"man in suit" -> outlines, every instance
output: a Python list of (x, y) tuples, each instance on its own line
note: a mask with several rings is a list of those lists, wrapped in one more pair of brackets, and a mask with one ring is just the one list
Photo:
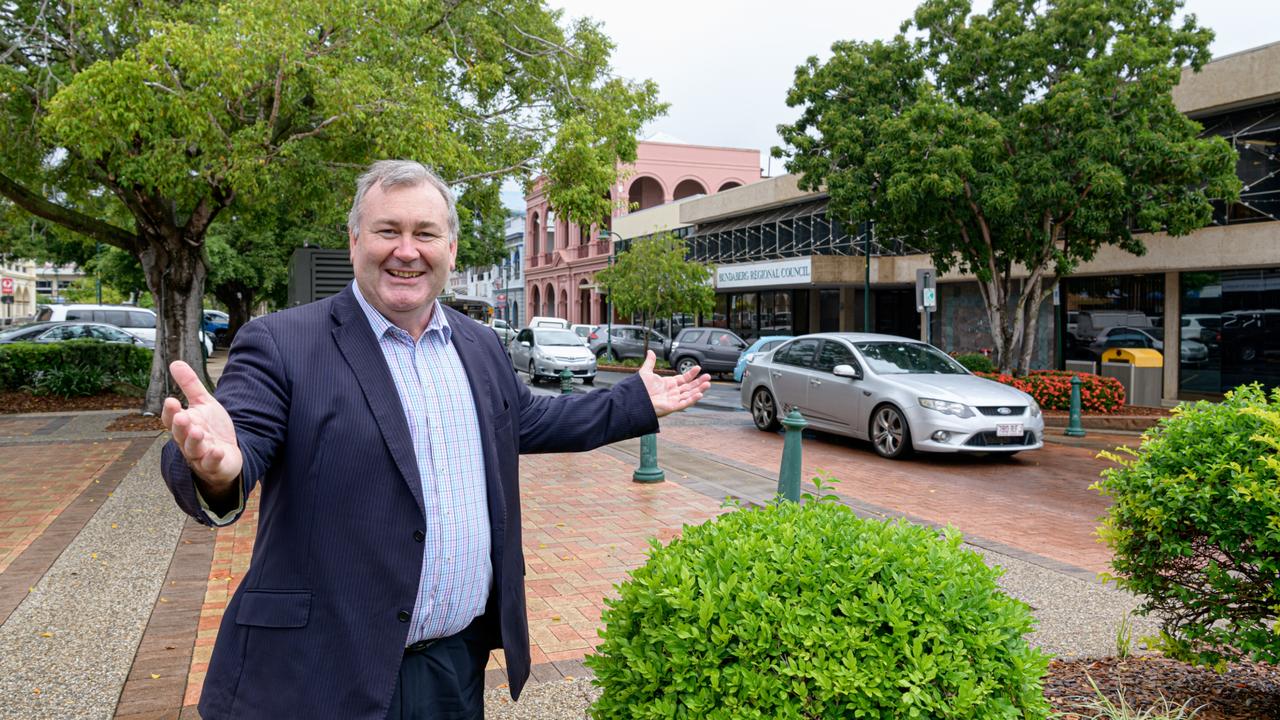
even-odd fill
[(608, 390), (567, 397), (535, 397), (516, 376), (494, 332), (437, 302), (457, 255), (458, 221), (450, 189), (416, 162), (382, 160), (360, 177), (348, 224), (354, 283), (336, 296), (255, 320), (240, 329), (215, 396), (208, 395), (186, 363), (175, 362), (170, 369), (189, 404), (167, 399), (161, 419), (175, 438), (165, 447), (161, 470), (180, 508), (204, 524), (221, 526), (236, 521), (255, 486), (261, 484), (259, 524), (251, 567), (226, 609), (198, 708), (203, 718), (483, 718), (483, 675), (489, 649), (504, 647), (512, 697), (517, 698), (530, 670), (518, 482), (518, 453), (579, 451), (657, 430), (657, 417), (695, 403), (710, 384), (697, 370), (669, 379), (654, 375), (652, 352), (640, 373)]

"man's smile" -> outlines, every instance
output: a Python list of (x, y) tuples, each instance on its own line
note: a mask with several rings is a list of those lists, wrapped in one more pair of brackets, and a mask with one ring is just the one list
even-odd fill
[(388, 269), (387, 272), (395, 277), (407, 279), (411, 279), (419, 277), (425, 274), (423, 271), (416, 271), (400, 270)]

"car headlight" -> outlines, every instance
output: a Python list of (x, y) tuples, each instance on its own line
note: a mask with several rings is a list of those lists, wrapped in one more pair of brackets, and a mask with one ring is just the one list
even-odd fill
[(1030, 417), (1039, 417), (1041, 414), (1041, 409), (1037, 402), (1033, 399), (1031, 399), (1030, 404)]
[(945, 414), (952, 415), (962, 418), (972, 417), (974, 413), (968, 406), (961, 403), (929, 398), (918, 398), (919, 404), (923, 407)]

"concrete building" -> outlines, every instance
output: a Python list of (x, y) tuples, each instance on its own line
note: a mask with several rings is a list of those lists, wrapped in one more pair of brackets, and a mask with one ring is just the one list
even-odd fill
[[(1097, 338), (1081, 331), (1081, 318), (1119, 318), (1139, 331), (1115, 338), (1117, 343), (1178, 348), (1163, 354), (1162, 401), (1218, 396), (1239, 383), (1257, 381), (1280, 387), (1280, 74), (1280, 42), (1213, 60), (1199, 74), (1186, 70), (1173, 96), (1178, 108), (1203, 125), (1205, 134), (1226, 137), (1239, 153), (1238, 174), (1245, 185), (1239, 202), (1217, 208), (1213, 224), (1186, 237), (1144, 234), (1147, 253), (1140, 257), (1107, 247), (1063, 282), (1059, 303), (1042, 307), (1032, 363), (1038, 367), (1062, 367), (1067, 361), (1097, 358)], [(847, 228), (827, 214), (827, 194), (799, 190), (794, 176), (784, 176), (614, 220), (614, 230), (627, 239), (672, 229), (686, 237), (690, 257), (715, 265), (716, 311), (700, 323), (731, 328), (747, 339), (764, 334), (866, 329), (911, 337), (925, 336), (914, 295), (916, 271), (933, 264), (906, 241), (880, 239), (865, 224)], [(991, 345), (987, 319), (973, 278), (950, 274), (938, 280), (938, 306), (928, 335), (947, 351), (977, 352)]]
[(606, 316), (605, 298), (595, 290), (594, 274), (607, 266), (615, 235), (606, 240), (599, 239), (600, 232), (613, 232), (615, 223), (627, 214), (698, 196), (709, 196), (760, 181), (759, 150), (701, 146), (664, 142), (669, 138), (657, 138), (639, 142), (636, 163), (619, 168), (618, 180), (609, 195), (614, 207), (611, 216), (592, 226), (578, 226), (558, 217), (544, 193), (541, 179), (527, 196), (524, 266), (525, 296), (522, 325), (535, 315), (563, 317), (574, 323), (602, 323)]
[(33, 261), (17, 259), (0, 259), (0, 326), (12, 324), (33, 317), (36, 310), (36, 265)]

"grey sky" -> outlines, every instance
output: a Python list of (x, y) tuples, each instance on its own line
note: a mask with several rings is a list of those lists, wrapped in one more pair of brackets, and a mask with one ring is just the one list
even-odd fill
[[(651, 78), (658, 83), (662, 99), (670, 104), (668, 114), (647, 126), (644, 135), (662, 133), (688, 143), (758, 149), (762, 154), (762, 168), (768, 166), (768, 149), (779, 142), (775, 125), (793, 120), (798, 112), (784, 103), (796, 67), (811, 55), (827, 58), (832, 41), (843, 39), (867, 40), (891, 37), (919, 3), (914, 0), (848, 0), (841, 2), (814, 0), (653, 0), (646, 2), (600, 2), (596, 0), (548, 0), (553, 7), (562, 7), (568, 17), (590, 17), (603, 23), (605, 32), (617, 44), (612, 63), (616, 74), (631, 79)], [(1280, 5), (1271, 0), (1187, 0), (1185, 8), (1218, 34), (1212, 47), (1215, 57), (1280, 40)], [(772, 160), (772, 175), (784, 173), (780, 160)], [(984, 10), (990, 3), (980, 0), (973, 5)]]

